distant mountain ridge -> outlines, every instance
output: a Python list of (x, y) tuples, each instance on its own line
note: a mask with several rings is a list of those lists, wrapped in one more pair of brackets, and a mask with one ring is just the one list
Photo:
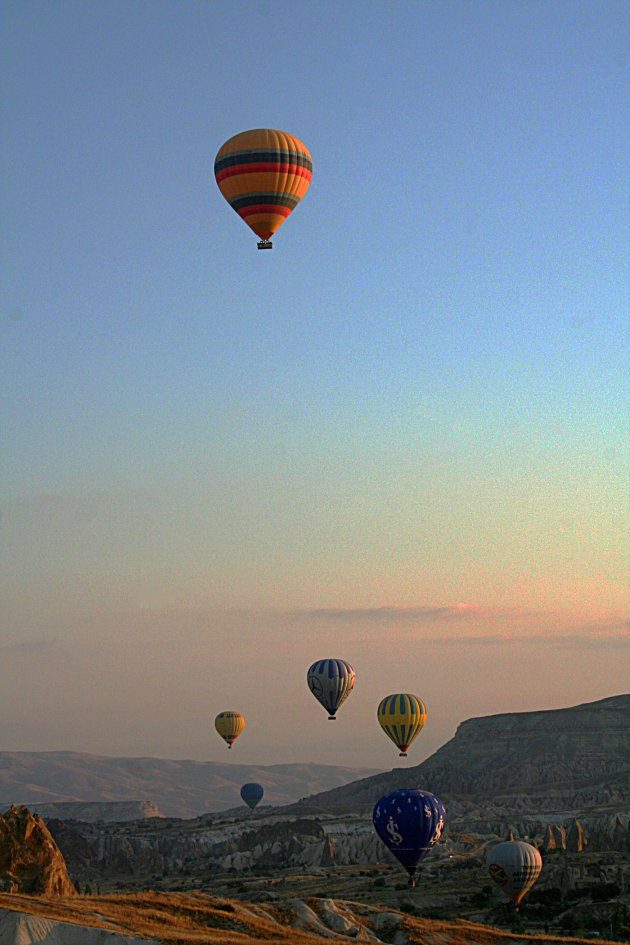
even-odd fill
[(77, 820), (85, 823), (104, 822), (111, 822), (118, 823), (122, 822), (165, 817), (156, 805), (149, 801), (76, 801), (70, 802), (37, 803), (31, 805), (31, 812), (40, 815), (46, 822), (50, 819), (69, 820)]
[(368, 813), (379, 796), (400, 787), (422, 787), (448, 801), (449, 816), (464, 816), (479, 826), (534, 814), (539, 817), (593, 810), (611, 815), (630, 810), (630, 693), (568, 708), (496, 715), (468, 719), (459, 725), (454, 737), (418, 766), (378, 773), (373, 770), (310, 764), (258, 766), (140, 758), (114, 758), (69, 752), (32, 753), (0, 752), (0, 798), (5, 798), (4, 810), (10, 803), (25, 804), (49, 816), (69, 818), (70, 810), (62, 813), (58, 805), (71, 803), (73, 808), (97, 802), (104, 805), (99, 819), (113, 820), (112, 802), (138, 809), (120, 820), (157, 816), (188, 818), (241, 806), (240, 787), (245, 781), (260, 781), (265, 787), (264, 805), (289, 806), (300, 817), (306, 810)]
[[(240, 788), (245, 781), (258, 781), (265, 786), (264, 804), (289, 805), (302, 797), (333, 788), (373, 773), (378, 770), (306, 763), (263, 766), (149, 758), (119, 758), (72, 752), (52, 752), (0, 752), (0, 813), (12, 804), (25, 805), (34, 810), (42, 810), (52, 804), (67, 803), (79, 804), (100, 802), (107, 806), (114, 802), (150, 802), (163, 816), (188, 818), (241, 805)], [(61, 816), (59, 812), (48, 809), (46, 815)], [(148, 816), (139, 809), (137, 817)]]

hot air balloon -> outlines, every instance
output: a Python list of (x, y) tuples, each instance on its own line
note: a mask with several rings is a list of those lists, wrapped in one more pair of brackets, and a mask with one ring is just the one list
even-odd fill
[(231, 711), (225, 711), (218, 714), (215, 720), (215, 727), (218, 733), (227, 743), (230, 750), (233, 743), (244, 729), (244, 719), (239, 713)]
[(355, 673), (349, 663), (340, 659), (323, 659), (312, 664), (307, 673), (307, 681), (309, 688), (315, 697), (328, 712), (330, 720), (334, 720), (337, 710), (350, 694), (355, 684)]
[(251, 809), (255, 808), (262, 798), (264, 794), (264, 790), (261, 784), (253, 782), (255, 783), (245, 783), (240, 790), (240, 794), (242, 799)]
[(377, 710), (377, 718), (382, 729), (399, 749), (400, 757), (406, 757), (409, 745), (424, 726), (426, 719), (426, 710), (422, 701), (414, 695), (406, 693), (396, 693), (388, 696), (381, 700)]
[(272, 248), (270, 238), (284, 221), (307, 191), (312, 175), (312, 163), (309, 151), (299, 139), (282, 131), (270, 129), (255, 129), (237, 134), (223, 144), (217, 154), (214, 166), (216, 180), (222, 195), (259, 238), (258, 249)]
[(440, 838), (445, 825), (445, 810), (441, 801), (430, 793), (417, 789), (400, 789), (387, 794), (376, 803), (373, 812), (373, 824), (380, 838), (400, 862), (409, 874), (409, 886), (415, 886), (414, 875), (418, 865)]
[(535, 882), (540, 874), (542, 867), (542, 861), (539, 851), (531, 845), (522, 841), (507, 841), (497, 845), (490, 850), (486, 862), (486, 867), (491, 878), (514, 903), (518, 909), (518, 904)]

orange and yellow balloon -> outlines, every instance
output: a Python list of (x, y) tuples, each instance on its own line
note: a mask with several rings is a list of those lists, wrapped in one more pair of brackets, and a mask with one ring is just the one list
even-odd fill
[(260, 239), (259, 248), (271, 248), (270, 238), (303, 197), (311, 181), (312, 163), (309, 151), (299, 139), (282, 131), (270, 129), (255, 129), (237, 134), (223, 144), (217, 154), (214, 166), (216, 180), (221, 193), (231, 206)]
[(427, 716), (426, 709), (423, 702), (417, 696), (407, 693), (395, 693), (387, 696), (380, 702), (377, 711), (377, 717), (382, 729), (399, 749), (400, 757), (406, 757), (408, 747), (423, 727)]
[(233, 743), (242, 732), (244, 728), (244, 719), (239, 713), (231, 711), (219, 712), (215, 719), (215, 727), (218, 733), (227, 743), (230, 750)]

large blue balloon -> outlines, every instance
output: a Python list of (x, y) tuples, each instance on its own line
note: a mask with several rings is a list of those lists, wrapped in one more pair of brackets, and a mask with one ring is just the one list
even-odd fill
[(251, 808), (255, 808), (262, 798), (264, 794), (264, 788), (258, 783), (246, 783), (241, 788), (240, 792), (242, 800)]
[(378, 835), (410, 875), (409, 885), (415, 885), (413, 877), (419, 863), (439, 840), (445, 825), (445, 809), (441, 801), (430, 793), (415, 789), (400, 789), (386, 795), (377, 802), (373, 811), (373, 823)]

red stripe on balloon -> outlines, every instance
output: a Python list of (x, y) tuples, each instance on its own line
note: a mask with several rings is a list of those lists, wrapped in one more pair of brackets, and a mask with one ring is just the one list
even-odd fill
[(258, 214), (271, 214), (280, 215), (286, 218), (290, 213), (292, 208), (274, 204), (261, 204), (244, 207), (238, 210), (238, 214), (244, 219), (249, 215)]
[(312, 176), (312, 172), (307, 168), (298, 165), (270, 163), (259, 163), (255, 164), (243, 164), (227, 167), (215, 174), (218, 184), (224, 179), (238, 175), (250, 173), (273, 173), (290, 174), (294, 176), (306, 178), (310, 183)]

